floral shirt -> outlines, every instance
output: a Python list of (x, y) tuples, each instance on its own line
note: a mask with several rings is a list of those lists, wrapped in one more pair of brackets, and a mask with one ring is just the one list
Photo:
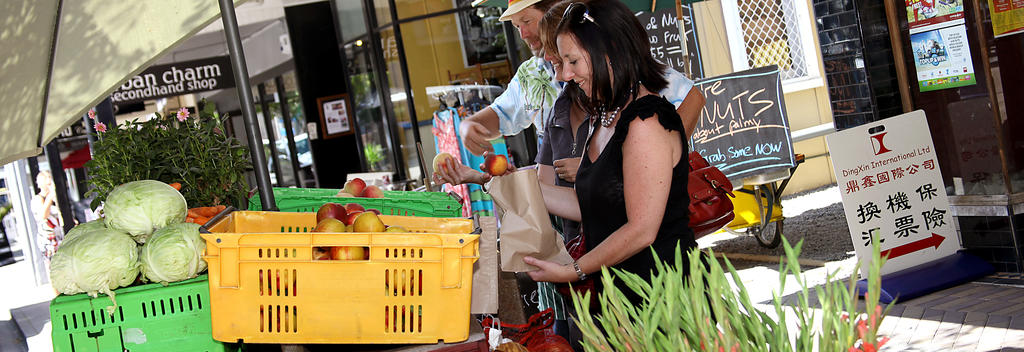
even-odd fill
[(490, 106), (498, 115), (500, 123), (500, 130), (503, 135), (514, 135), (529, 127), (531, 124), (536, 125), (538, 133), (542, 132), (550, 114), (555, 100), (562, 88), (562, 84), (554, 79), (554, 68), (541, 57), (533, 57), (522, 63), (505, 90)]
[[(546, 122), (550, 120), (554, 104), (564, 85), (554, 79), (554, 70), (551, 64), (539, 57), (534, 57), (520, 65), (505, 91), (489, 106), (497, 113), (500, 122), (499, 126), (501, 134), (508, 136), (517, 134), (531, 125), (535, 125), (538, 134), (542, 134), (545, 129)], [(682, 74), (673, 69), (669, 68), (664, 77), (668, 80), (668, 87), (659, 93), (677, 108), (678, 108), (693, 86), (693, 81)]]

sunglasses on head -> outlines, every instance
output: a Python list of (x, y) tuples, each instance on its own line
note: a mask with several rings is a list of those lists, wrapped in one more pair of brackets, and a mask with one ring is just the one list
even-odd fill
[(587, 21), (596, 24), (595, 20), (589, 13), (589, 9), (584, 3), (580, 2), (574, 2), (567, 7), (563, 14), (560, 24), (560, 26), (562, 22), (569, 21), (572, 16), (581, 9), (583, 10), (582, 16), (577, 22), (581, 24)]

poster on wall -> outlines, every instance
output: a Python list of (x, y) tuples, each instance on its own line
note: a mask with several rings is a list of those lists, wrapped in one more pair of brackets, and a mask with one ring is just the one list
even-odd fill
[(340, 95), (318, 98), (317, 102), (320, 107), (320, 117), (325, 139), (352, 133), (354, 132), (351, 126), (349, 111), (347, 107), (347, 94), (340, 94)]
[(996, 38), (1009, 35), (1024, 33), (1024, 1), (1018, 0), (988, 0), (989, 7), (994, 35)]
[(977, 83), (973, 65), (964, 16), (963, 0), (905, 0), (910, 35), (911, 49), (917, 74), (919, 88), (921, 92), (973, 85)]
[(976, 80), (971, 55), (968, 44), (965, 25), (961, 24), (953, 26), (911, 34), (911, 45), (918, 78), (919, 88), (921, 92), (972, 85), (976, 84)]
[(963, 7), (963, 0), (906, 0), (908, 23), (912, 33), (917, 28), (940, 24), (953, 22), (964, 18)]

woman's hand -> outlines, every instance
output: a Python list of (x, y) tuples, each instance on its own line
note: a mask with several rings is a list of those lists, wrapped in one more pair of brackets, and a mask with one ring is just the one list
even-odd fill
[(440, 164), (440, 168), (434, 172), (433, 177), (436, 183), (448, 183), (453, 185), (457, 185), (470, 183), (477, 184), (486, 184), (492, 177), (488, 174), (477, 171), (467, 166), (457, 162), (452, 158), (448, 158)]
[(558, 177), (568, 182), (572, 183), (576, 183), (576, 177), (581, 159), (580, 157), (566, 158), (553, 161), (553, 166)]
[(540, 268), (526, 273), (535, 281), (542, 282), (553, 282), (557, 283), (577, 281), (578, 277), (574, 268), (570, 265), (562, 265), (552, 262), (538, 259), (528, 256), (523, 258), (525, 263)]

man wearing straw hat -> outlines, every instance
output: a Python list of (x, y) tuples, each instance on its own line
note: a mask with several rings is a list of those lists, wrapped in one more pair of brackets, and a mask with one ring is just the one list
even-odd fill
[(500, 21), (509, 21), (518, 31), (521, 38), (529, 47), (534, 56), (520, 65), (505, 91), (488, 107), (465, 119), (460, 127), (464, 145), (473, 154), (481, 155), (485, 151), (492, 151), (490, 140), (498, 138), (499, 134), (512, 135), (518, 133), (531, 125), (536, 125), (538, 131), (542, 131), (553, 104), (561, 89), (561, 84), (554, 80), (554, 70), (550, 64), (544, 60), (538, 24), (543, 16), (558, 0), (509, 0), (508, 7), (499, 18)]
[[(544, 60), (538, 24), (545, 13), (560, 0), (509, 0), (508, 7), (498, 20), (509, 21), (518, 29), (520, 36), (529, 47), (534, 56), (521, 64), (504, 92), (488, 107), (463, 120), (460, 126), (462, 142), (470, 153), (481, 155), (487, 151), (493, 151), (490, 141), (504, 135), (514, 135), (534, 124), (539, 134), (544, 131), (545, 123), (549, 120), (554, 102), (564, 86), (555, 79), (555, 73), (551, 64)], [(682, 118), (688, 137), (696, 124), (698, 115), (705, 99), (698, 90), (692, 90), (693, 82), (675, 70), (669, 68), (665, 74), (670, 86), (660, 93), (677, 107), (677, 111)], [(477, 175), (467, 172), (465, 182), (476, 182)], [(539, 136), (538, 143), (542, 142), (543, 136)], [(473, 4), (479, 4), (482, 0), (477, 0)]]

